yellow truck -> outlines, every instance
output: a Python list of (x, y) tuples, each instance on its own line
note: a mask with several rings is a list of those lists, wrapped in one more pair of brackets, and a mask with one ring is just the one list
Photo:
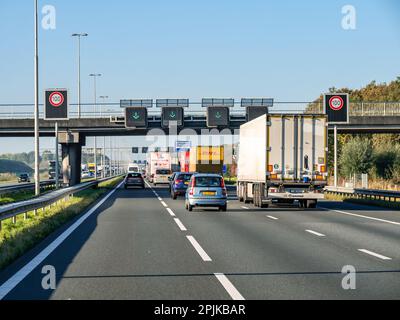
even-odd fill
[(224, 158), (224, 146), (199, 146), (191, 148), (189, 162), (189, 172), (205, 173), (209, 173), (222, 174), (223, 170)]

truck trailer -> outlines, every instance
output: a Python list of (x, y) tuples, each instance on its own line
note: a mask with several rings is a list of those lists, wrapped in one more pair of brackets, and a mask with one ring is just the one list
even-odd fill
[(324, 198), (323, 189), (327, 183), (327, 119), (325, 115), (272, 114), (266, 114), (241, 126), (240, 130), (237, 195), (241, 202), (252, 203), (257, 207), (267, 207), (272, 203), (293, 203), (297, 200), (300, 207), (315, 208), (318, 200)]
[(224, 146), (199, 146), (191, 148), (189, 158), (189, 172), (222, 174), (224, 161)]
[(168, 152), (152, 152), (147, 155), (147, 160), (146, 175), (149, 182), (153, 183), (153, 180), (157, 170), (165, 169), (166, 170), (171, 170), (171, 154)]

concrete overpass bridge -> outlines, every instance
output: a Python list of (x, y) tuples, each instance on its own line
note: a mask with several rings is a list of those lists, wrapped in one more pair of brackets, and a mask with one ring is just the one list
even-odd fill
[[(139, 129), (126, 129), (124, 110), (120, 108), (118, 104), (101, 104), (97, 105), (85, 105), (85, 110), (78, 119), (76, 112), (70, 110), (70, 119), (66, 121), (58, 121), (59, 131), (59, 141), (62, 147), (63, 169), (64, 173), (68, 172), (70, 178), (69, 183), (73, 185), (80, 182), (80, 170), (82, 147), (86, 143), (86, 137), (101, 136), (145, 136), (149, 134), (170, 134), (170, 128), (163, 128), (161, 110), (156, 108), (148, 109), (148, 127)], [(400, 102), (382, 102), (378, 103), (370, 102), (352, 102), (350, 106), (350, 123), (337, 126), (339, 133), (400, 133)], [(29, 105), (0, 105), (0, 137), (29, 137), (34, 135), (33, 107)], [(195, 104), (188, 108), (184, 109), (183, 126), (173, 129), (172, 134), (178, 134), (185, 130), (185, 135), (198, 134), (211, 129), (207, 125), (207, 115), (205, 110)], [(322, 103), (283, 103), (275, 102), (274, 108), (270, 109), (270, 113), (297, 114), (323, 114)], [(230, 109), (229, 121), (226, 126), (215, 128), (219, 130), (224, 130), (224, 134), (236, 134), (242, 124), (248, 121), (246, 109), (234, 107)], [(40, 120), (40, 136), (45, 137), (54, 137), (55, 121)], [(328, 128), (333, 131), (333, 125)]]

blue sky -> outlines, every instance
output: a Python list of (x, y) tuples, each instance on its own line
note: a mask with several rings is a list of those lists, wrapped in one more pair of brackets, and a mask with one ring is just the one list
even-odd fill
[[(94, 72), (103, 73), (98, 85), (98, 95), (108, 95), (111, 101), (118, 101), (123, 98), (187, 98), (198, 100), (203, 97), (272, 97), (281, 101), (310, 101), (332, 86), (358, 88), (373, 80), (380, 82), (391, 81), (400, 75), (400, 2), (395, 0), (267, 1), (204, 0), (200, 1), (147, 1), (117, 0), (111, 1), (39, 0), (40, 7), (47, 4), (54, 5), (57, 11), (57, 29), (52, 31), (40, 30), (40, 73), (41, 89), (48, 87), (69, 87), (72, 102), (76, 102), (76, 42), (70, 35), (74, 32), (87, 32), (90, 36), (82, 41), (82, 101), (90, 103), (93, 99), (92, 87), (88, 74)], [(33, 1), (0, 0), (0, 103), (33, 103)], [(342, 7), (349, 4), (357, 9), (357, 29), (349, 31), (341, 29)], [(11, 147), (8, 139), (1, 139), (0, 153), (10, 151)], [(25, 148), (33, 144), (32, 139), (24, 139)]]

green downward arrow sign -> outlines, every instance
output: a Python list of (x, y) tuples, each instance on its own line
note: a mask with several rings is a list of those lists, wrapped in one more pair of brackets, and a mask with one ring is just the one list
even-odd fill
[(176, 117), (176, 113), (175, 112), (171, 112), (170, 114), (170, 118), (175, 118)]
[(132, 117), (133, 117), (134, 120), (136, 120), (140, 119), (140, 115), (136, 112), (135, 112)]
[(217, 111), (216, 116), (217, 119), (221, 119), (222, 117), (222, 115), (219, 111), (218, 113)]

